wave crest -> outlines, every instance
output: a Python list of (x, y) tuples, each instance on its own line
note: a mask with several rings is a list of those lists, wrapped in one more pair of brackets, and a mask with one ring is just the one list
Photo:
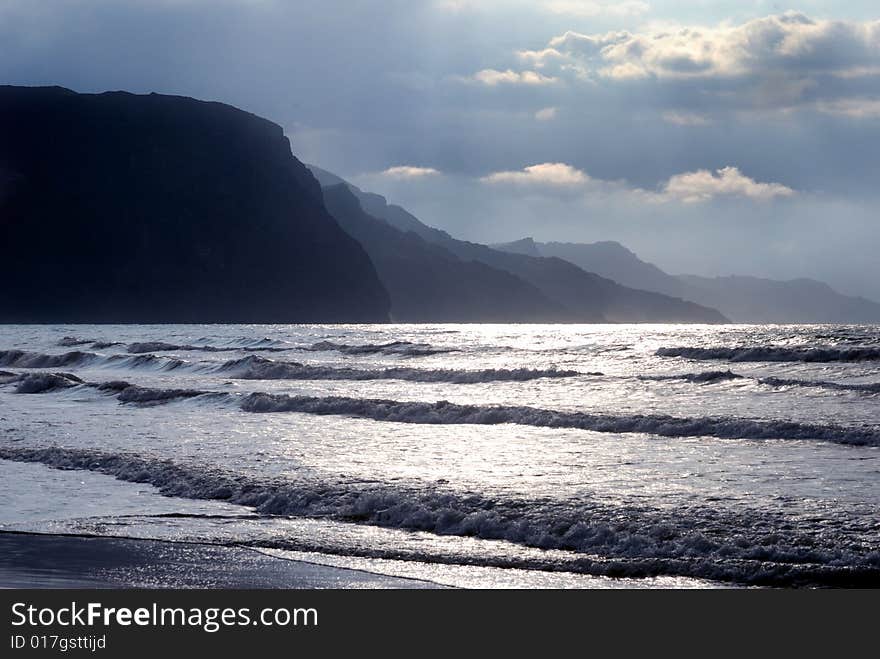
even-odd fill
[(693, 347), (666, 347), (658, 349), (655, 354), (664, 357), (680, 357), (696, 360), (725, 360), (733, 362), (848, 362), (880, 360), (880, 348), (866, 347), (837, 348), (833, 347), (796, 348), (772, 346), (758, 346), (754, 347), (713, 347), (709, 348)]
[(697, 373), (691, 373), (667, 375), (645, 375), (637, 376), (639, 380), (656, 381), (684, 381), (696, 383), (712, 383), (730, 380), (741, 379), (744, 377), (729, 370), (725, 371), (709, 371)]
[(12, 381), (17, 383), (15, 393), (22, 394), (37, 394), (69, 388), (84, 384), (83, 380), (72, 374), (66, 373), (29, 373), (20, 376)]
[(293, 396), (263, 393), (250, 393), (240, 405), (244, 411), (257, 413), (294, 412), (322, 415), (347, 415), (381, 421), (420, 424), (470, 424), (493, 425), (510, 423), (540, 427), (580, 429), (594, 432), (623, 434), (634, 433), (668, 437), (712, 437), (724, 439), (772, 439), (819, 440), (848, 445), (867, 446), (880, 446), (880, 427), (851, 427), (811, 424), (777, 420), (756, 420), (722, 417), (675, 417), (663, 415), (615, 415), (557, 411), (521, 406), (493, 406), (463, 405), (442, 401), (433, 403), (339, 397)]
[(475, 370), (398, 368), (376, 369), (335, 368), (326, 366), (308, 365), (297, 362), (280, 362), (256, 356), (250, 356), (227, 362), (217, 369), (221, 372), (228, 373), (235, 378), (261, 380), (346, 380), (363, 381), (391, 379), (418, 382), (441, 382), (457, 384), (469, 384), (498, 381), (511, 381), (520, 382), (544, 378), (565, 378), (583, 375), (577, 371), (552, 369), (491, 369)]
[(420, 356), (428, 356), (458, 351), (453, 348), (436, 347), (426, 343), (415, 343), (407, 341), (396, 341), (380, 344), (369, 344), (353, 345), (328, 341), (322, 341), (314, 344), (307, 349), (311, 351), (334, 351), (349, 355), (364, 355), (373, 354), (400, 355), (413, 357)]
[(0, 366), (19, 368), (52, 368), (76, 366), (82, 366), (101, 359), (100, 355), (80, 351), (76, 351), (55, 355), (51, 355), (19, 350), (2, 350), (0, 354)]

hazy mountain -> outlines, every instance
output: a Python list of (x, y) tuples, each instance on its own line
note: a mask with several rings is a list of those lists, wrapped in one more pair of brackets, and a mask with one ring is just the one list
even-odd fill
[[(398, 206), (390, 205), (382, 196), (366, 192), (317, 167), (310, 166), (318, 179), (325, 185), (344, 183), (373, 216), (402, 231), (417, 235), (426, 242), (443, 248), (463, 262), (478, 262), (513, 275), (537, 289), (545, 297), (566, 310), (571, 320), (582, 322), (722, 322), (726, 320), (718, 311), (693, 303), (647, 291), (629, 288), (558, 258), (537, 257), (506, 252), (483, 245), (454, 239), (448, 233), (425, 225), (411, 214)], [(522, 320), (537, 322), (545, 320), (543, 316), (536, 315)], [(371, 248), (366, 247), (376, 261)], [(386, 287), (393, 285), (386, 279)]]
[(325, 204), (342, 228), (363, 245), (376, 267), (380, 277), (390, 294), (392, 319), (399, 322), (512, 322), (532, 320), (562, 321), (571, 319), (569, 312), (560, 305), (549, 300), (534, 287), (511, 274), (474, 261), (463, 261), (442, 247), (427, 242), (413, 232), (402, 231), (366, 213), (348, 185), (337, 184), (324, 188)]
[(3, 284), (0, 288), (0, 320), (8, 322), (380, 322), (388, 319), (389, 299), (365, 250), (327, 214), (318, 182), (294, 156), (280, 126), (230, 106), (180, 97), (123, 93), (79, 94), (60, 88), (0, 87), (0, 242), (3, 246)]
[(844, 295), (836, 291), (825, 283), (809, 279), (798, 279), (782, 281), (743, 276), (731, 276), (711, 278), (683, 275), (678, 278), (684, 283), (686, 296), (695, 301), (704, 303), (710, 299), (730, 317), (738, 322), (765, 323), (880, 323), (880, 304), (864, 298)]
[(437, 243), (454, 239), (447, 232), (425, 225), (413, 215), (401, 207), (387, 202), (386, 198), (378, 194), (364, 191), (334, 174), (313, 165), (305, 165), (310, 169), (322, 186), (326, 187), (342, 183), (348, 186), (358, 199), (365, 211), (374, 217), (379, 218), (401, 230), (414, 233), (429, 242)]
[(570, 261), (583, 268), (587, 268), (626, 286), (658, 292), (687, 299), (693, 299), (686, 296), (682, 282), (652, 264), (640, 260), (637, 255), (619, 243), (611, 241), (604, 241), (588, 244), (553, 242), (539, 244), (532, 242), (536, 252), (546, 256), (555, 256)]
[(863, 298), (843, 295), (822, 282), (806, 279), (781, 281), (744, 276), (709, 278), (685, 275), (675, 276), (666, 273), (654, 265), (641, 260), (632, 252), (616, 242), (578, 243), (538, 243), (530, 238), (495, 246), (508, 251), (560, 257), (626, 285), (679, 297), (717, 308), (726, 316), (736, 322), (761, 323), (880, 323), (880, 304)]
[(538, 257), (543, 255), (538, 251), (535, 241), (530, 236), (513, 242), (489, 245), (493, 248), (501, 251)]

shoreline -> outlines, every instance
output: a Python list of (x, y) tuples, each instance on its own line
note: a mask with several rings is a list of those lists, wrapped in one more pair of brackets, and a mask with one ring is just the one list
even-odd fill
[(355, 569), (335, 567), (271, 556), (246, 547), (113, 537), (49, 534), (0, 530), (0, 588), (9, 589), (37, 588), (42, 589), (77, 588), (112, 589), (138, 588), (161, 589), (429, 589), (444, 587), (429, 581), (389, 576)]

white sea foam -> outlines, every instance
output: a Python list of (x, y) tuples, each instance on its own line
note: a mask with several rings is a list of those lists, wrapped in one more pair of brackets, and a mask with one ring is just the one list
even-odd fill
[[(537, 500), (506, 500), (442, 490), (415, 490), (402, 486), (303, 480), (262, 480), (202, 467), (189, 466), (135, 455), (57, 448), (34, 449), (0, 446), (0, 459), (42, 463), (56, 468), (88, 470), (108, 474), (121, 480), (154, 485), (165, 495), (199, 499), (215, 499), (255, 508), (261, 514), (328, 518), (377, 526), (504, 541), (542, 549), (577, 552), (561, 564), (566, 569), (592, 574), (638, 577), (668, 574), (764, 585), (880, 585), (880, 552), (864, 545), (864, 529), (842, 518), (832, 534), (784, 516), (770, 521), (764, 512), (760, 526), (749, 523), (754, 511), (720, 512), (710, 507), (694, 506), (671, 513), (643, 506), (610, 506), (582, 499), (578, 503)], [(458, 557), (474, 564), (551, 569), (560, 568), (558, 554), (548, 553), (547, 558)], [(257, 540), (254, 545), (303, 549), (280, 538)], [(767, 534), (765, 526), (787, 526), (788, 533)], [(329, 549), (316, 540), (308, 549), (320, 551)], [(438, 560), (438, 556), (419, 554), (407, 558)], [(384, 558), (387, 551), (359, 552)]]

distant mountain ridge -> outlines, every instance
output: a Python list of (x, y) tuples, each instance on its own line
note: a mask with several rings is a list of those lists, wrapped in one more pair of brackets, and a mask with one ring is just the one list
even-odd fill
[(548, 299), (535, 287), (508, 273), (474, 261), (463, 262), (444, 248), (428, 242), (412, 232), (404, 232), (366, 213), (348, 185), (340, 183), (323, 188), (326, 207), (343, 229), (365, 247), (390, 295), (392, 320), (399, 322), (488, 322), (509, 323), (535, 317), (550, 321), (572, 320), (571, 314), (560, 305)]
[(865, 298), (843, 295), (824, 283), (809, 279), (782, 281), (747, 276), (705, 277), (668, 274), (653, 264), (643, 261), (635, 254), (616, 242), (577, 243), (537, 242), (530, 238), (494, 246), (499, 250), (560, 257), (626, 285), (678, 297), (717, 308), (734, 322), (753, 323), (880, 323), (880, 304)]
[(841, 294), (825, 283), (805, 278), (783, 281), (744, 276), (731, 276), (711, 278), (682, 274), (678, 278), (685, 287), (685, 295), (694, 300), (712, 299), (734, 319), (752, 323), (831, 323), (864, 324), (880, 323), (880, 304), (865, 298)]
[[(403, 208), (390, 204), (380, 195), (363, 191), (333, 174), (315, 166), (308, 165), (325, 190), (325, 198), (332, 214), (335, 208), (349, 217), (336, 217), (342, 226), (351, 228), (354, 236), (361, 240), (376, 263), (388, 259), (388, 254), (381, 254), (373, 236), (362, 235), (363, 221), (355, 228), (350, 221), (356, 214), (351, 204), (341, 210), (331, 198), (339, 196), (338, 186), (345, 186), (359, 202), (363, 212), (400, 232), (417, 237), (435, 249), (439, 248), (462, 264), (478, 263), (491, 269), (487, 272), (501, 273), (539, 293), (543, 299), (550, 302), (554, 311), (536, 308), (533, 312), (520, 317), (521, 322), (555, 322), (561, 318), (573, 322), (675, 322), (720, 323), (727, 320), (715, 309), (652, 292), (629, 288), (558, 258), (510, 253), (483, 245), (455, 239), (446, 232), (427, 226)], [(394, 282), (386, 278), (385, 284), (392, 292), (392, 309), (395, 305)], [(383, 267), (377, 264), (381, 274)]]

